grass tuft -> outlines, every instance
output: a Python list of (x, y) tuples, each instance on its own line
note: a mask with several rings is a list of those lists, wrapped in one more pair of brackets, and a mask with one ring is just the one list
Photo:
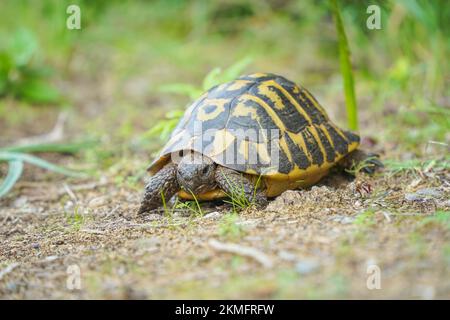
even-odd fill
[(244, 210), (254, 205), (254, 199), (256, 199), (256, 193), (259, 186), (261, 180), (261, 176), (259, 176), (255, 184), (253, 192), (253, 199), (251, 202), (247, 197), (244, 186), (243, 184), (239, 185), (236, 184), (231, 181), (224, 175), (224, 177), (229, 185), (232, 192), (226, 194), (230, 200), (224, 200), (224, 202), (231, 204), (233, 207), (233, 212)]
[(195, 195), (191, 193), (193, 197), (194, 200), (182, 201), (176, 200), (178, 201), (174, 204), (172, 214), (175, 209), (187, 210), (189, 212), (196, 216), (202, 216), (205, 214), (198, 200)]
[(350, 169), (345, 169), (346, 172), (355, 176), (359, 174), (363, 169), (372, 167), (375, 165), (370, 162), (370, 161), (378, 158), (374, 156), (373, 157), (369, 157), (363, 160), (364, 161), (353, 162), (353, 163)]
[(70, 153), (74, 153), (84, 148), (91, 147), (92, 143), (81, 143), (79, 144), (34, 144), (16, 147), (10, 147), (0, 148), (0, 162), (6, 162), (8, 165), (8, 171), (4, 180), (0, 185), (0, 198), (8, 194), (22, 175), (24, 163), (28, 163), (46, 170), (50, 171), (71, 177), (83, 177), (87, 174), (84, 173), (64, 168), (49, 162), (33, 155), (24, 152), (49, 152)]

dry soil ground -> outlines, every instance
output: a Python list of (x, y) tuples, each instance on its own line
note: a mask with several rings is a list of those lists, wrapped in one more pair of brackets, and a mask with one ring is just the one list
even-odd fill
[[(449, 199), (449, 172), (436, 168), (398, 173), (382, 172), (373, 177), (358, 175), (354, 181), (344, 174), (336, 173), (309, 190), (289, 191), (273, 201), (265, 211), (248, 209), (236, 215), (229, 213), (230, 207), (223, 204), (204, 205), (204, 215), (177, 211), (160, 214), (136, 215), (141, 194), (134, 189), (117, 186), (112, 177), (104, 177), (98, 180), (70, 181), (46, 174), (38, 170), (31, 170), (9, 197), (0, 201), (0, 298), (14, 298), (226, 298), (450, 298), (449, 247), (450, 228), (448, 219)], [(378, 272), (380, 288), (374, 289)]]

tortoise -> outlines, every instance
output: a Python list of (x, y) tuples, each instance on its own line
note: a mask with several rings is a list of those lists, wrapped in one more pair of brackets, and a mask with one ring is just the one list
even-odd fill
[(371, 173), (383, 164), (375, 156), (358, 149), (360, 138), (356, 133), (339, 129), (329, 118), (323, 108), (308, 90), (278, 75), (267, 73), (256, 73), (242, 76), (233, 81), (213, 87), (191, 104), (174, 130), (168, 142), (148, 169), (151, 176), (146, 187), (139, 211), (141, 213), (155, 209), (176, 194), (182, 199), (214, 200), (228, 197), (237, 191), (250, 202), (264, 207), (269, 198), (277, 196), (286, 190), (307, 187), (316, 183), (329, 172), (330, 168), (336, 165), (347, 168), (358, 162), (367, 161), (366, 172)]

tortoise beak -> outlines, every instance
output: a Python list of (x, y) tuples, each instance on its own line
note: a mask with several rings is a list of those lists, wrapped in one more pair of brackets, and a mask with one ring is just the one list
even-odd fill
[(190, 194), (193, 193), (191, 194), (197, 195), (202, 193), (205, 191), (206, 187), (205, 185), (201, 185), (194, 188), (192, 187), (186, 187), (184, 186), (189, 186), (190, 184), (185, 182), (183, 186), (181, 186), (181, 190), (182, 189), (186, 192)]
[(181, 190), (182, 189), (186, 192), (190, 194), (193, 193), (195, 195), (199, 193), (201, 193), (202, 186), (201, 186), (194, 188), (181, 186)]
[(206, 186), (202, 185), (201, 185), (194, 190), (194, 194), (197, 194), (195, 195), (203, 193), (204, 190), (205, 192)]
[(194, 189), (191, 181), (184, 180), (186, 179), (181, 178), (180, 185), (181, 189), (187, 192), (187, 193), (194, 192), (195, 192), (195, 187)]

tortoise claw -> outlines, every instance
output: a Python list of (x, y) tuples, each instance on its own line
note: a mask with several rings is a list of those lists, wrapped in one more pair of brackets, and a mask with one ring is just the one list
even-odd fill
[(360, 170), (370, 175), (374, 174), (377, 170), (384, 167), (383, 163), (378, 159), (379, 155), (371, 153), (372, 154), (368, 154), (368, 158), (365, 160), (365, 164), (367, 164)]
[(349, 154), (340, 161), (340, 166), (352, 172), (356, 173), (355, 171), (363, 172), (371, 175), (375, 173), (377, 169), (381, 168), (385, 165), (379, 160), (379, 155), (374, 153), (368, 153), (362, 150), (357, 149)]
[(147, 205), (147, 203), (142, 203), (139, 208), (138, 210), (138, 214), (143, 214), (151, 211), (153, 208)]

